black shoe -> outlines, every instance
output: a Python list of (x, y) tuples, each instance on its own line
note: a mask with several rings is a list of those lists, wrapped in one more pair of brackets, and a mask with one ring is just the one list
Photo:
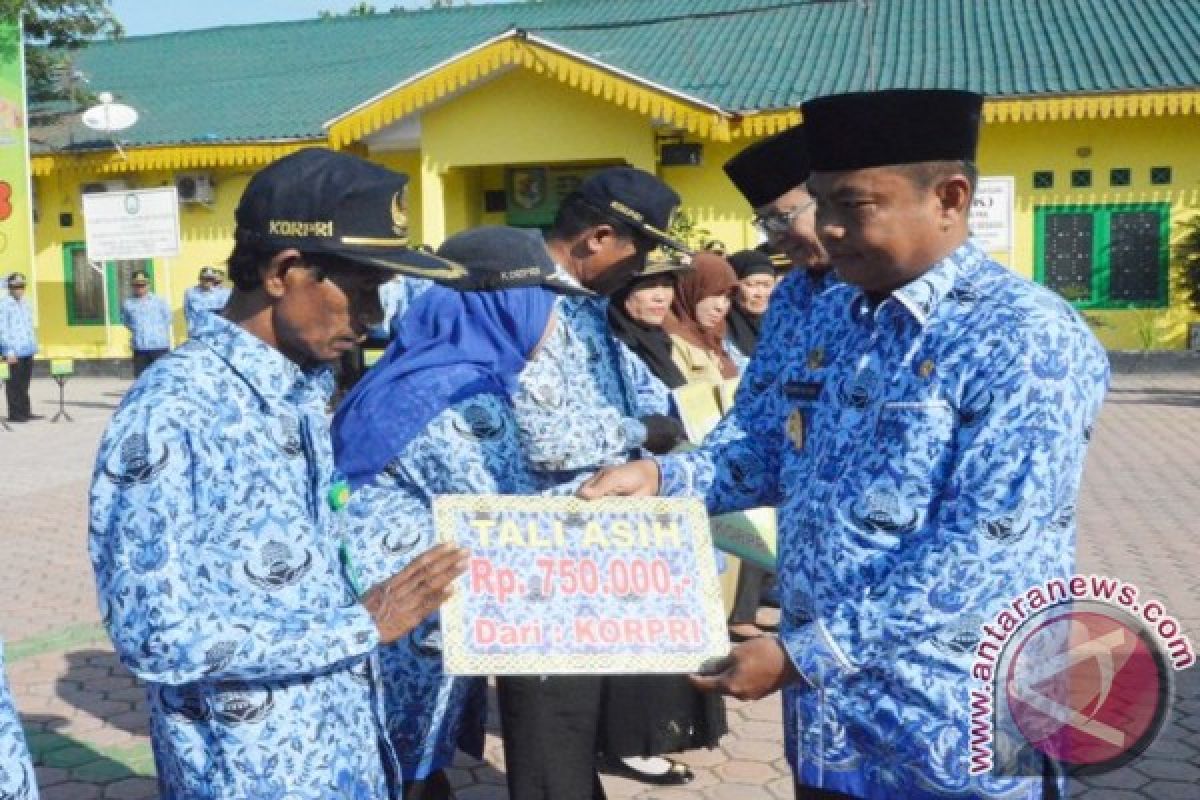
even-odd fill
[(633, 768), (620, 758), (604, 758), (599, 763), (599, 770), (608, 774), (616, 775), (647, 784), (664, 786), (679, 785), (691, 782), (695, 777), (694, 773), (687, 765), (669, 758), (665, 759), (672, 765), (665, 772), (657, 773), (649, 773)]
[(44, 415), (34, 414), (30, 413), (24, 417), (24, 421), (33, 421), (46, 419)]

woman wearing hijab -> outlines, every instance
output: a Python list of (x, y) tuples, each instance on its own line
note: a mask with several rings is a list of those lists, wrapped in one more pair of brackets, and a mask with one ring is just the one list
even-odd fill
[(614, 294), (610, 300), (607, 313), (611, 333), (640, 359), (654, 376), (670, 390), (686, 384), (686, 378), (672, 358), (672, 340), (663, 327), (664, 320), (669, 313), (675, 294), (676, 273), (688, 268), (681, 264), (665, 263), (649, 267), (628, 286)]
[(714, 253), (700, 252), (693, 257), (692, 270), (678, 279), (670, 313), (662, 323), (672, 342), (672, 359), (688, 383), (704, 382), (719, 383), (738, 377), (739, 365), (725, 344), (726, 324), (725, 320), (731, 306), (731, 295), (737, 284), (736, 272), (725, 258)]
[(776, 284), (774, 264), (767, 254), (754, 250), (742, 250), (728, 257), (728, 261), (736, 272), (738, 283), (732, 306), (727, 318), (728, 340), (747, 359), (753, 355), (771, 293)]
[[(526, 469), (509, 399), (517, 384), (517, 377), (554, 325), (554, 293), (540, 285), (490, 291), (459, 292), (441, 287), (430, 288), (413, 302), (386, 354), (346, 398), (334, 417), (333, 432), (336, 463), (353, 490), (348, 509), (345, 541), (350, 571), (363, 591), (434, 545), (431, 503), (435, 495), (467, 493), (532, 494), (537, 490)], [(439, 621), (435, 613), (403, 640), (379, 650), (387, 730), (401, 763), (405, 800), (444, 800), (454, 795), (443, 769), (452, 762), (456, 746), (479, 758), (483, 750), (486, 682), (481, 678), (450, 677), (443, 674)], [(480, 245), (508, 254), (522, 245), (549, 261), (540, 240), (524, 242), (519, 231)]]

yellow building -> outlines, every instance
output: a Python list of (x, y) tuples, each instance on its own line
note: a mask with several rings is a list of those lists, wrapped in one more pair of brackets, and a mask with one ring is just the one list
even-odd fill
[[(43, 356), (88, 359), (119, 358), (128, 354), (128, 336), (115, 322), (130, 270), (145, 267), (176, 310), (176, 339), (183, 338), (182, 295), (203, 265), (220, 265), (231, 250), (233, 209), (249, 175), (271, 160), (306, 145), (350, 150), (410, 174), (410, 232), (414, 242), (436, 244), (453, 232), (484, 223), (548, 225), (558, 199), (595, 167), (627, 163), (655, 172), (679, 192), (690, 219), (734, 250), (758, 243), (747, 206), (722, 174), (721, 164), (749, 142), (800, 121), (800, 102), (821, 93), (890, 86), (967, 87), (987, 94), (979, 164), (985, 183), (977, 231), (999, 261), (1073, 299), (1112, 349), (1184, 349), (1196, 315), (1188, 310), (1169, 260), (1170, 243), (1183, 220), (1200, 209), (1200, 45), (1179, 35), (1174, 20), (1200, 18), (1200, 0), (1131, 4), (1123, 0), (1070, 0), (1070, 13), (1030, 13), (1031, 0), (888, 0), (778, 3), (774, 0), (561, 0), (214, 29), (96, 43), (74, 57), (92, 92), (108, 92), (140, 113), (138, 123), (110, 138), (82, 127), (75, 112), (35, 121), (31, 131), (36, 214), (34, 288)], [(179, 186), (181, 251), (176, 258), (89, 266), (84, 246), (83, 192)]]

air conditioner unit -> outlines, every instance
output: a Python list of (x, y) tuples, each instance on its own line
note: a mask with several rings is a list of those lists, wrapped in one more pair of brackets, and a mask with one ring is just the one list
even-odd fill
[(180, 203), (187, 203), (212, 204), (215, 198), (215, 186), (210, 175), (198, 173), (184, 173), (176, 175), (175, 183)]
[(127, 191), (130, 187), (128, 182), (124, 180), (107, 180), (87, 183), (81, 185), (81, 194), (87, 194), (109, 192)]

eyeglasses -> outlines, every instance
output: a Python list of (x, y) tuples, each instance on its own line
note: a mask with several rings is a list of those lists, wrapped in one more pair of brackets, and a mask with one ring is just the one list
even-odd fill
[(796, 218), (805, 212), (815, 204), (815, 200), (810, 200), (804, 204), (794, 207), (787, 211), (780, 211), (774, 210), (754, 217), (753, 223), (763, 234), (775, 234), (780, 235), (788, 232)]

